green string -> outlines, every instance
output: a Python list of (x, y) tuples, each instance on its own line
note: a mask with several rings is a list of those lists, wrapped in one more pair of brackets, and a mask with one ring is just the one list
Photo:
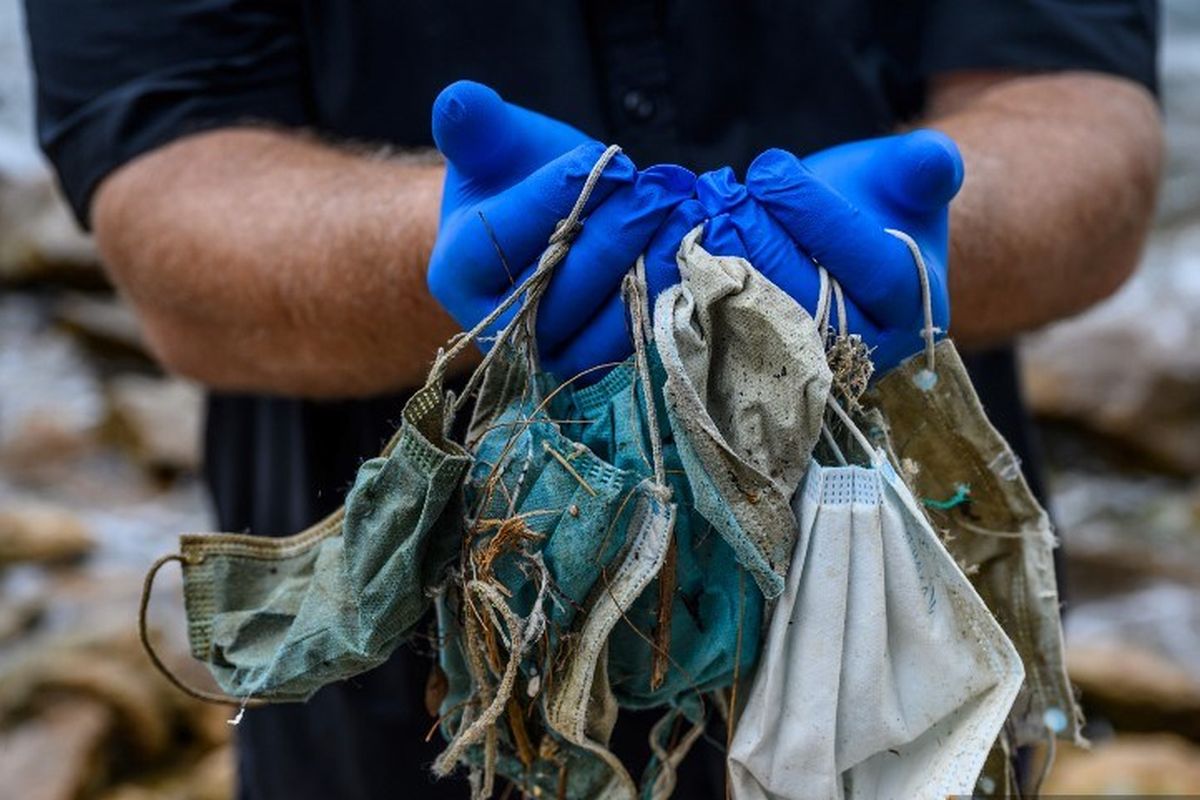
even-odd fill
[(963, 484), (959, 484), (956, 489), (956, 493), (947, 500), (937, 500), (929, 498), (922, 498), (922, 503), (927, 507), (943, 511), (949, 510), (969, 500), (970, 490), (970, 486)]

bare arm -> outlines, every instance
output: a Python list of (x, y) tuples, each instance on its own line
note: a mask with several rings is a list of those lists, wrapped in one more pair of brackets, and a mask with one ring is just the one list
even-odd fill
[(989, 344), (1078, 312), (1112, 293), (1133, 272), (1152, 217), (1162, 159), (1161, 127), (1156, 105), (1147, 91), (1128, 80), (1091, 73), (1065, 73), (1035, 76), (987, 73), (963, 73), (943, 76), (932, 85), (929, 112), (923, 124), (942, 130), (957, 141), (964, 157), (966, 180), (951, 213), (951, 260), (952, 334), (967, 347)]
[(310, 396), (353, 396), (420, 385), (436, 348), (458, 328), (430, 297), (425, 282), (426, 264), (436, 233), (444, 167), (399, 159), (386, 160), (342, 151), (296, 134), (260, 129), (225, 129), (181, 139), (123, 166), (102, 183), (94, 199), (92, 221), (100, 251), (113, 280), (135, 306), (153, 350), (168, 368), (217, 388)]

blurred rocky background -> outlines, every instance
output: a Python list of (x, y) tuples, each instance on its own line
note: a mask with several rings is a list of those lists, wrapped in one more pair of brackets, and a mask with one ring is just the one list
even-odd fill
[[(143, 573), (155, 556), (173, 550), (176, 533), (211, 529), (210, 509), (197, 475), (203, 400), (196, 386), (162, 375), (146, 354), (136, 322), (97, 269), (94, 250), (72, 223), (33, 144), (31, 94), (18, 0), (0, 0), (0, 796), (38, 800), (226, 800), (234, 791), (227, 710), (190, 702), (158, 677), (140, 651), (134, 622)], [(1089, 713), (1093, 750), (1061, 750), (1045, 790), (1054, 794), (1200, 794), (1200, 2), (1171, 0), (1165, 3), (1164, 95), (1170, 155), (1158, 226), (1141, 271), (1119, 294), (1089, 313), (1029, 338), (1024, 347), (1026, 388), (1043, 435), (1057, 517), (1069, 564), (1067, 632), (1071, 670)], [(199, 683), (204, 679), (186, 655), (177, 575), (168, 568), (155, 595), (151, 626), (168, 662)]]
[(1200, 795), (1200, 346), (1200, 94), (1200, 4), (1190, 0), (1166, 0), (1164, 7), (1163, 93), (1169, 154), (1156, 229), (1139, 273), (1114, 297), (1081, 316), (1029, 337), (1023, 346), (1025, 390), (1038, 421), (1051, 476), (1053, 508), (1068, 563), (1066, 628), (1070, 671), (1088, 712), (1092, 751), (1062, 750), (1045, 788), (1048, 794)]
[[(209, 505), (197, 475), (203, 398), (196, 386), (162, 375), (147, 356), (134, 318), (112, 292), (97, 267), (93, 248), (71, 220), (33, 143), (31, 86), (18, 0), (0, 0), (0, 797), (27, 800), (227, 800), (234, 793), (228, 710), (192, 702), (161, 680), (141, 651), (135, 626), (137, 601), (145, 568), (157, 556), (171, 550), (177, 532), (211, 530)], [(166, 571), (153, 608), (152, 628), (169, 662), (200, 681), (184, 645), (178, 573)]]

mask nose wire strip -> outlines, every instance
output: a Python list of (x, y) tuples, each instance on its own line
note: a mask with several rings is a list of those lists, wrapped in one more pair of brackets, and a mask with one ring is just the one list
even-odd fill
[(647, 424), (649, 428), (655, 483), (664, 500), (670, 500), (670, 490), (666, 480), (661, 437), (647, 354), (648, 306), (649, 302), (647, 294), (643, 259), (639, 257), (634, 269), (625, 279), (624, 287), (630, 312), (635, 357), (642, 397), (646, 407)]
[(189, 563), (185, 556), (178, 554), (169, 554), (156, 560), (149, 569), (144, 580), (139, 604), (138, 619), (138, 628), (141, 645), (153, 665), (172, 685), (187, 695), (205, 702), (238, 708), (240, 721), (241, 711), (247, 708), (256, 708), (266, 705), (265, 701), (251, 698), (239, 699), (226, 695), (192, 687), (179, 678), (164, 662), (151, 642), (148, 626), (148, 611), (155, 579), (161, 568), (171, 561), (178, 561), (182, 566)]

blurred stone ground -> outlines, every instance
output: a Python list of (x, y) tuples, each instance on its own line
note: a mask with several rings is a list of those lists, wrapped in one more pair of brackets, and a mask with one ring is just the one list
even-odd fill
[(1028, 338), (1023, 347), (1027, 395), (1039, 420), (1052, 478), (1053, 508), (1068, 562), (1066, 631), (1071, 675), (1082, 694), (1094, 750), (1061, 752), (1045, 788), (1048, 794), (1200, 795), (1200, 527), (1200, 94), (1200, 4), (1183, 0), (1164, 2), (1163, 92), (1169, 153), (1157, 227), (1140, 271), (1117, 295), (1085, 314)]
[[(157, 555), (173, 550), (176, 533), (210, 529), (211, 514), (197, 475), (203, 399), (196, 386), (161, 375), (144, 352), (135, 320), (105, 284), (87, 239), (75, 230), (30, 142), (29, 88), (15, 0), (0, 0), (0, 788), (0, 795), (43, 800), (228, 800), (234, 785), (227, 710), (195, 704), (172, 689), (150, 668), (135, 639), (135, 610), (144, 570)], [(1058, 794), (1200, 794), (1200, 347), (1200, 4), (1174, 0), (1166, 4), (1165, 96), (1171, 152), (1158, 229), (1141, 272), (1118, 295), (1086, 315), (1030, 337), (1024, 347), (1026, 385), (1043, 434), (1058, 521), (1069, 563), (1068, 637), (1071, 669), (1090, 716), (1094, 750), (1062, 750), (1045, 789)], [(186, 655), (177, 574), (167, 569), (155, 596), (152, 623), (169, 662), (198, 682), (205, 678)]]
[[(91, 243), (75, 227), (32, 144), (29, 83), (17, 0), (0, 1), (0, 796), (38, 800), (228, 800), (234, 791), (228, 710), (191, 702), (160, 678), (142, 654), (135, 630), (137, 600), (145, 568), (156, 556), (172, 550), (178, 532), (211, 529), (209, 502), (197, 477), (203, 397), (195, 386), (162, 376), (145, 354), (133, 317), (112, 294), (97, 267)], [(199, 682), (205, 677), (185, 653), (178, 573), (166, 572), (153, 608), (153, 628), (168, 661)]]

